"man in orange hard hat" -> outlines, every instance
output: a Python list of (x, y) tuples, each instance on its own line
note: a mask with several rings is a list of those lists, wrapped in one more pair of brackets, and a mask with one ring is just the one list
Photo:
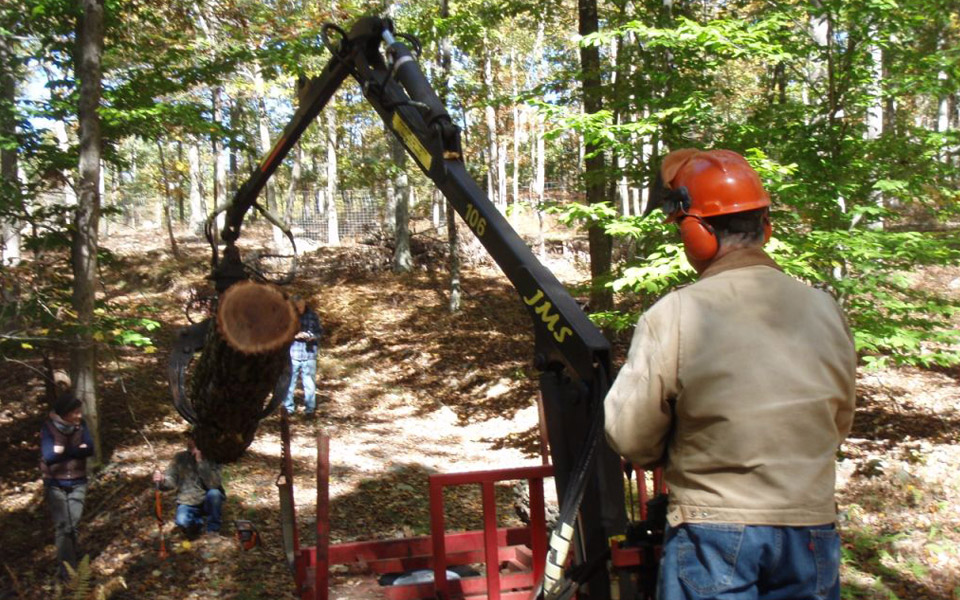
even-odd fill
[(770, 237), (769, 198), (758, 176), (743, 157), (733, 151), (684, 149), (667, 154), (660, 169), (661, 194), (655, 201), (677, 226), (687, 257), (699, 276), (698, 282), (666, 295), (639, 319), (626, 361), (605, 400), (605, 429), (612, 448), (643, 469), (663, 464), (670, 495), (657, 594), (663, 600), (782, 600), (804, 598), (839, 600), (839, 540), (835, 526), (835, 452), (851, 428), (854, 408), (856, 356), (853, 341), (841, 310), (832, 297), (790, 277), (761, 249)]

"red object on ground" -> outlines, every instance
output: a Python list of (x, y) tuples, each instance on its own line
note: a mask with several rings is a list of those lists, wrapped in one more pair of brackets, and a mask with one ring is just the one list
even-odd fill
[[(293, 573), (301, 600), (327, 600), (329, 596), (329, 565), (334, 564), (352, 564), (374, 573), (387, 573), (431, 568), (434, 573), (434, 582), (380, 587), (383, 597), (393, 600), (413, 600), (460, 597), (476, 600), (526, 600), (543, 572), (547, 547), (543, 484), (544, 479), (553, 475), (553, 466), (547, 465), (485, 471), (433, 475), (429, 477), (431, 520), (431, 536), (338, 544), (329, 544), (329, 438), (320, 432), (318, 436), (317, 494), (317, 545), (312, 547), (300, 547), (295, 525), (295, 510), (284, 518), (293, 519), (291, 531), (295, 562)], [(470, 484), (482, 486), (484, 530), (452, 533), (446, 533), (443, 509), (443, 491), (445, 487)], [(528, 480), (530, 495), (530, 526), (516, 528), (498, 528), (494, 492), (496, 481)], [(486, 576), (447, 581), (446, 575), (448, 566), (485, 563)], [(281, 419), (283, 462), (281, 475), (291, 484), (284, 492), (292, 496), (292, 463), (289, 446), (289, 429), (285, 419)], [(501, 573), (501, 565), (508, 566), (508, 572)]]

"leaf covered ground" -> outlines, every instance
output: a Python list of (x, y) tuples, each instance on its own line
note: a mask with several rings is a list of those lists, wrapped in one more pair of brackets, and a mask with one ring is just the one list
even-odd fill
[[(312, 544), (315, 521), (317, 432), (331, 436), (331, 533), (333, 542), (424, 535), (429, 529), (426, 482), (428, 474), (540, 464), (535, 374), (531, 366), (532, 332), (516, 294), (494, 266), (476, 262), (465, 267), (463, 312), (449, 314), (445, 267), (436, 252), (422, 251), (413, 273), (398, 276), (389, 271), (389, 251), (380, 245), (320, 247), (304, 255), (299, 275), (290, 288), (311, 300), (326, 328), (319, 362), (318, 415), (310, 421), (299, 415), (293, 420), (293, 452), (299, 529), (303, 543)], [(180, 239), (186, 258), (176, 261), (146, 236), (106, 239), (115, 259), (103, 265), (104, 290), (114, 309), (131, 315), (149, 313), (162, 323), (153, 353), (132, 349), (107, 349), (100, 356), (102, 426), (107, 463), (90, 488), (80, 540), (90, 557), (91, 586), (100, 586), (104, 597), (154, 600), (192, 598), (296, 598), (280, 545), (279, 505), (275, 484), (280, 462), (279, 419), (275, 414), (262, 422), (256, 440), (241, 460), (226, 467), (225, 533), (233, 535), (233, 519), (251, 519), (261, 531), (263, 545), (245, 553), (229, 536), (186, 543), (172, 531), (173, 497), (165, 495), (167, 559), (161, 560), (150, 473), (181, 448), (184, 424), (170, 403), (165, 371), (169, 345), (177, 328), (188, 323), (183, 306), (208, 287), (205, 246), (193, 237)], [(889, 369), (861, 373), (854, 431), (841, 451), (839, 501), (842, 517), (844, 598), (960, 600), (960, 453), (958, 449), (960, 370)], [(0, 368), (0, 532), (0, 599), (47, 599), (59, 593), (53, 577), (53, 532), (43, 505), (38, 469), (39, 427), (46, 414), (38, 361), (22, 356)], [(479, 529), (480, 500), (478, 491), (461, 487), (446, 498), (449, 529)], [(337, 570), (331, 598), (373, 598), (376, 585), (373, 580)], [(919, 272), (917, 284), (960, 298), (960, 269)], [(516, 524), (511, 507), (512, 489), (498, 489), (501, 522)], [(567, 262), (547, 262), (569, 284), (583, 276)], [(53, 353), (55, 365), (66, 368), (67, 355)]]

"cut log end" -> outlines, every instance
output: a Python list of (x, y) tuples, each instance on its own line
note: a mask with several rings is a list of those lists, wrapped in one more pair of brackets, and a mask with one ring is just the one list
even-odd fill
[(220, 299), (216, 318), (218, 331), (224, 340), (233, 348), (245, 354), (257, 354), (275, 352), (290, 344), (299, 329), (299, 318), (295, 308), (278, 287), (249, 281), (244, 281), (233, 285), (223, 292)]

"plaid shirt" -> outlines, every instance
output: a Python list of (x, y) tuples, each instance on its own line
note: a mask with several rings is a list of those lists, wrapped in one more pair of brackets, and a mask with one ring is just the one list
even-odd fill
[(315, 358), (319, 339), (323, 331), (318, 315), (311, 308), (307, 307), (302, 315), (300, 315), (300, 333), (308, 333), (312, 335), (312, 339), (308, 341), (303, 341), (295, 340), (292, 344), (290, 350), (291, 359), (295, 361), (305, 361)]

